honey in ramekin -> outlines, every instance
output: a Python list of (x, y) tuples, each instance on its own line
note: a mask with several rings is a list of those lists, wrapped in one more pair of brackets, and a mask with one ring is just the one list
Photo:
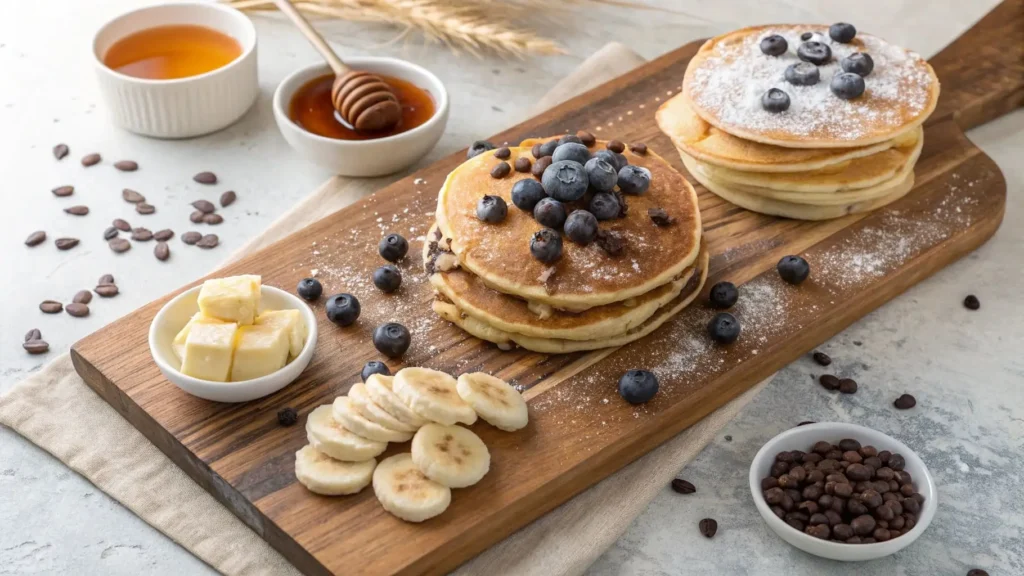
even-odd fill
[(242, 54), (242, 47), (237, 40), (221, 32), (207, 27), (195, 25), (167, 25), (146, 29), (121, 38), (107, 50), (102, 59), (106, 66), (120, 73), (141, 79), (165, 80), (192, 77), (216, 70), (232, 62)]

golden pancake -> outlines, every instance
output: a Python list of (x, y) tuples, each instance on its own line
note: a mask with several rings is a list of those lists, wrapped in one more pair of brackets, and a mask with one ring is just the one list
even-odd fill
[[(530, 174), (514, 172), (500, 179), (490, 176), (491, 169), (501, 161), (488, 151), (467, 161), (450, 173), (439, 195), (436, 220), (444, 236), (452, 240), (451, 247), (461, 265), (494, 290), (564, 310), (580, 311), (637, 297), (671, 281), (694, 261), (698, 253), (702, 229), (696, 193), (686, 179), (653, 152), (641, 156), (626, 150), (625, 155), (630, 163), (651, 170), (650, 189), (644, 195), (624, 195), (628, 210), (626, 217), (600, 222), (600, 229), (614, 232), (624, 240), (625, 247), (621, 254), (612, 257), (594, 243), (584, 247), (564, 239), (562, 258), (553, 264), (544, 264), (531, 255), (529, 246), (532, 235), (542, 228), (531, 215), (511, 203), (511, 188), (518, 180), (534, 177)], [(508, 203), (508, 214), (504, 221), (495, 224), (483, 222), (476, 217), (476, 204), (485, 195), (498, 195)], [(662, 208), (677, 221), (669, 227), (657, 227), (647, 215), (650, 208)], [(519, 157), (532, 158), (529, 147), (511, 147), (510, 165)], [(586, 205), (582, 200), (566, 204), (567, 214)], [(598, 142), (592, 150), (604, 147), (605, 142)]]
[(679, 296), (657, 310), (655, 314), (643, 323), (630, 329), (625, 333), (612, 337), (590, 340), (571, 340), (534, 337), (503, 331), (459, 310), (460, 309), (440, 296), (433, 302), (434, 312), (476, 337), (497, 344), (499, 348), (508, 349), (514, 344), (533, 351), (548, 354), (567, 353), (625, 345), (648, 335), (689, 305), (700, 293), (707, 276), (708, 254), (706, 250), (701, 250), (695, 263), (700, 272), (693, 275)]
[(661, 105), (656, 113), (656, 120), (659, 127), (673, 142), (677, 147), (696, 159), (722, 167), (736, 170), (762, 173), (789, 172), (807, 172), (845, 163), (854, 159), (879, 153), (894, 146), (894, 141), (890, 140), (864, 147), (839, 149), (833, 148), (786, 148), (742, 139), (727, 133), (711, 125), (695, 113), (683, 94), (678, 94)]
[(465, 313), (500, 330), (540, 338), (578, 340), (592, 340), (619, 335), (643, 323), (661, 307), (677, 297), (696, 271), (695, 265), (685, 269), (677, 278), (642, 295), (625, 301), (591, 308), (579, 313), (566, 312), (543, 306), (534, 306), (521, 299), (492, 290), (470, 272), (449, 266), (455, 260), (446, 247), (447, 243), (435, 226), (424, 241), (423, 258), (430, 281), (435, 290)]
[[(841, 148), (863, 146), (890, 140), (922, 124), (935, 108), (939, 94), (939, 82), (929, 64), (917, 54), (860, 31), (849, 44), (834, 42), (828, 37), (827, 26), (790, 25), (772, 25), (745, 28), (712, 39), (704, 44), (689, 64), (683, 81), (683, 94), (696, 113), (715, 127), (740, 138), (784, 147), (807, 148)], [(833, 57), (831, 61), (819, 67), (820, 81), (814, 86), (795, 86), (784, 79), (785, 68), (798, 62), (797, 49), (803, 42), (799, 37), (806, 32), (815, 33), (813, 40), (830, 45)], [(855, 52), (866, 52), (874, 59), (874, 70), (864, 78), (867, 90), (860, 97), (850, 100), (841, 99), (832, 93), (829, 86), (834, 74), (841, 71), (840, 60)], [(789, 95), (791, 104), (788, 110), (778, 113), (767, 112), (761, 105), (761, 96), (771, 88), (781, 89)], [(788, 41), (788, 51), (777, 57), (766, 56), (759, 48), (760, 39), (773, 34), (780, 34)]]

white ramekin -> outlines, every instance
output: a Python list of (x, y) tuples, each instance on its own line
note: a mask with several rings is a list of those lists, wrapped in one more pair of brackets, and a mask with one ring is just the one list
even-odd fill
[(431, 150), (443, 134), (449, 114), (449, 98), (444, 86), (434, 74), (419, 66), (406, 61), (387, 57), (345, 57), (345, 62), (355, 68), (402, 79), (428, 91), (434, 101), (435, 113), (429, 120), (414, 129), (392, 136), (372, 140), (350, 141), (327, 138), (308, 132), (293, 122), (288, 115), (288, 108), (294, 94), (308, 81), (332, 72), (326, 64), (318, 63), (301, 68), (284, 79), (276, 89), (273, 100), (274, 115), (278, 126), (286, 141), (301, 155), (311, 161), (340, 175), (360, 177), (381, 176), (399, 171), (413, 164)]
[[(240, 11), (216, 3), (178, 2), (137, 9), (111, 20), (98, 31), (93, 40), (93, 58), (101, 93), (115, 123), (132, 132), (157, 138), (186, 138), (209, 133), (224, 128), (239, 119), (254, 103), (259, 93), (257, 65), (257, 41), (255, 28), (250, 20)], [(155, 80), (135, 78), (114, 71), (104, 65), (102, 59), (107, 50), (118, 40), (130, 34), (158, 26), (183, 24), (206, 26), (230, 36), (239, 42), (243, 50), (241, 55), (226, 66), (201, 75), (173, 80)]]

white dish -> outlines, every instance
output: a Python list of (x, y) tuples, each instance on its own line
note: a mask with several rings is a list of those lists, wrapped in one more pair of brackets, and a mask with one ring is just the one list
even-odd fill
[[(115, 123), (131, 132), (158, 138), (186, 138), (214, 132), (235, 122), (252, 106), (259, 94), (257, 66), (257, 41), (255, 28), (250, 20), (240, 11), (217, 3), (177, 2), (138, 9), (119, 16), (100, 28), (93, 39), (93, 61), (102, 96)], [(108, 68), (102, 61), (104, 55), (115, 42), (131, 34), (157, 26), (185, 24), (208, 27), (234, 38), (242, 47), (242, 54), (227, 65), (201, 75), (171, 80), (156, 80), (131, 77)]]
[(429, 152), (439, 140), (445, 129), (449, 112), (449, 99), (445, 87), (437, 77), (426, 69), (406, 61), (387, 57), (351, 57), (344, 60), (353, 68), (402, 79), (428, 91), (435, 104), (435, 114), (422, 125), (402, 133), (382, 138), (358, 141), (327, 138), (307, 131), (289, 119), (288, 109), (293, 96), (305, 84), (315, 78), (332, 72), (326, 64), (318, 63), (301, 68), (284, 79), (276, 89), (273, 100), (274, 115), (279, 129), (286, 141), (301, 155), (316, 164), (344, 176), (367, 177), (380, 176), (397, 172), (410, 166)]
[[(778, 435), (766, 443), (755, 456), (750, 468), (749, 479), (751, 493), (758, 510), (769, 527), (785, 541), (804, 551), (817, 556), (840, 561), (859, 561), (872, 560), (893, 554), (914, 542), (929, 526), (937, 509), (937, 492), (932, 476), (919, 456), (904, 444), (881, 432), (854, 424), (827, 422), (795, 427)], [(888, 541), (868, 544), (847, 544), (822, 540), (796, 530), (774, 514), (764, 499), (761, 488), (761, 479), (767, 476), (777, 453), (786, 450), (799, 450), (806, 451), (817, 441), (824, 440), (836, 443), (843, 438), (853, 438), (866, 445), (901, 454), (905, 460), (905, 470), (911, 474), (917, 491), (925, 498), (915, 527), (905, 534)]]
[(187, 393), (212, 401), (237, 403), (258, 399), (278, 391), (297, 379), (311, 361), (316, 346), (318, 331), (316, 317), (313, 311), (303, 300), (283, 290), (265, 285), (261, 286), (261, 308), (268, 310), (296, 309), (301, 311), (308, 333), (304, 347), (298, 356), (278, 371), (259, 378), (238, 382), (217, 382), (197, 379), (180, 372), (180, 362), (170, 346), (175, 336), (198, 310), (197, 300), (201, 284), (175, 297), (158, 312), (151, 324), (149, 332), (149, 346), (154, 360), (166, 378), (172, 383)]

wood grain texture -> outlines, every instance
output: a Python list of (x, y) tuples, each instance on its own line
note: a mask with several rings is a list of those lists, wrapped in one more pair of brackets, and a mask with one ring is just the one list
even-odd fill
[[(741, 299), (734, 311), (744, 327), (741, 339), (728, 348), (710, 345), (703, 330), (713, 311), (696, 304), (647, 338), (622, 348), (552, 357), (519, 350), (504, 353), (437, 319), (430, 310), (431, 290), (420, 271), (418, 241), (431, 222), (436, 193), (446, 174), (465, 157), (460, 152), (210, 276), (259, 273), (266, 283), (290, 290), (315, 267), (327, 293), (351, 291), (362, 300), (363, 313), (358, 324), (342, 330), (326, 321), (319, 303), (320, 337), (313, 362), (297, 382), (271, 397), (240, 405), (216, 404), (188, 396), (163, 379), (149, 355), (146, 335), (151, 318), (174, 293), (152, 303), (76, 344), (71, 355), (86, 382), (204, 487), (307, 574), (412, 574), (445, 572), (660, 444), (896, 295), (980, 245), (998, 229), (1005, 202), (1005, 182), (997, 167), (965, 138), (957, 121), (970, 123), (1015, 103), (1021, 78), (999, 79), (1011, 63), (980, 75), (951, 55), (935, 67), (943, 81), (943, 117), (929, 123), (914, 192), (881, 211), (825, 222), (799, 222), (749, 213), (698, 188), (707, 241), (713, 258), (708, 286), (725, 279), (741, 285)], [(369, 339), (375, 326), (386, 321), (400, 321), (413, 331), (413, 344), (400, 365), (428, 366), (456, 373), (485, 369), (522, 387), (531, 407), (531, 425), (517, 433), (503, 433), (481, 423), (473, 427), (491, 449), (492, 470), (478, 486), (454, 491), (452, 506), (441, 516), (418, 526), (402, 522), (384, 512), (369, 489), (352, 497), (326, 498), (311, 494), (294, 481), (294, 452), (307, 442), (301, 425), (284, 429), (276, 423), (276, 410), (291, 405), (303, 415), (347, 390), (366, 361), (379, 358)], [(600, 137), (645, 142), (682, 170), (669, 141), (656, 128), (652, 113), (668, 96), (677, 93), (687, 62), (699, 44), (694, 42), (495, 137), (495, 143), (588, 128)], [(375, 252), (378, 239), (393, 230), (411, 239), (410, 257), (401, 265), (406, 281), (397, 293), (385, 296), (374, 289), (369, 275), (382, 262)], [(636, 366), (656, 370), (663, 385), (658, 397), (643, 407), (627, 406), (614, 392), (619, 374)], [(1018, 15), (1015, 28), (1004, 15), (995, 30), (979, 35), (968, 31), (963, 53), (996, 54), (976, 43), (1004, 44), (1021, 30), (1021, 0), (1013, 0), (996, 9)], [(812, 264), (811, 278), (798, 288), (781, 283), (773, 266), (782, 255), (800, 253)], [(389, 447), (388, 455), (409, 449), (403, 444)], [(983, 95), (973, 91), (980, 82), (989, 87)]]

